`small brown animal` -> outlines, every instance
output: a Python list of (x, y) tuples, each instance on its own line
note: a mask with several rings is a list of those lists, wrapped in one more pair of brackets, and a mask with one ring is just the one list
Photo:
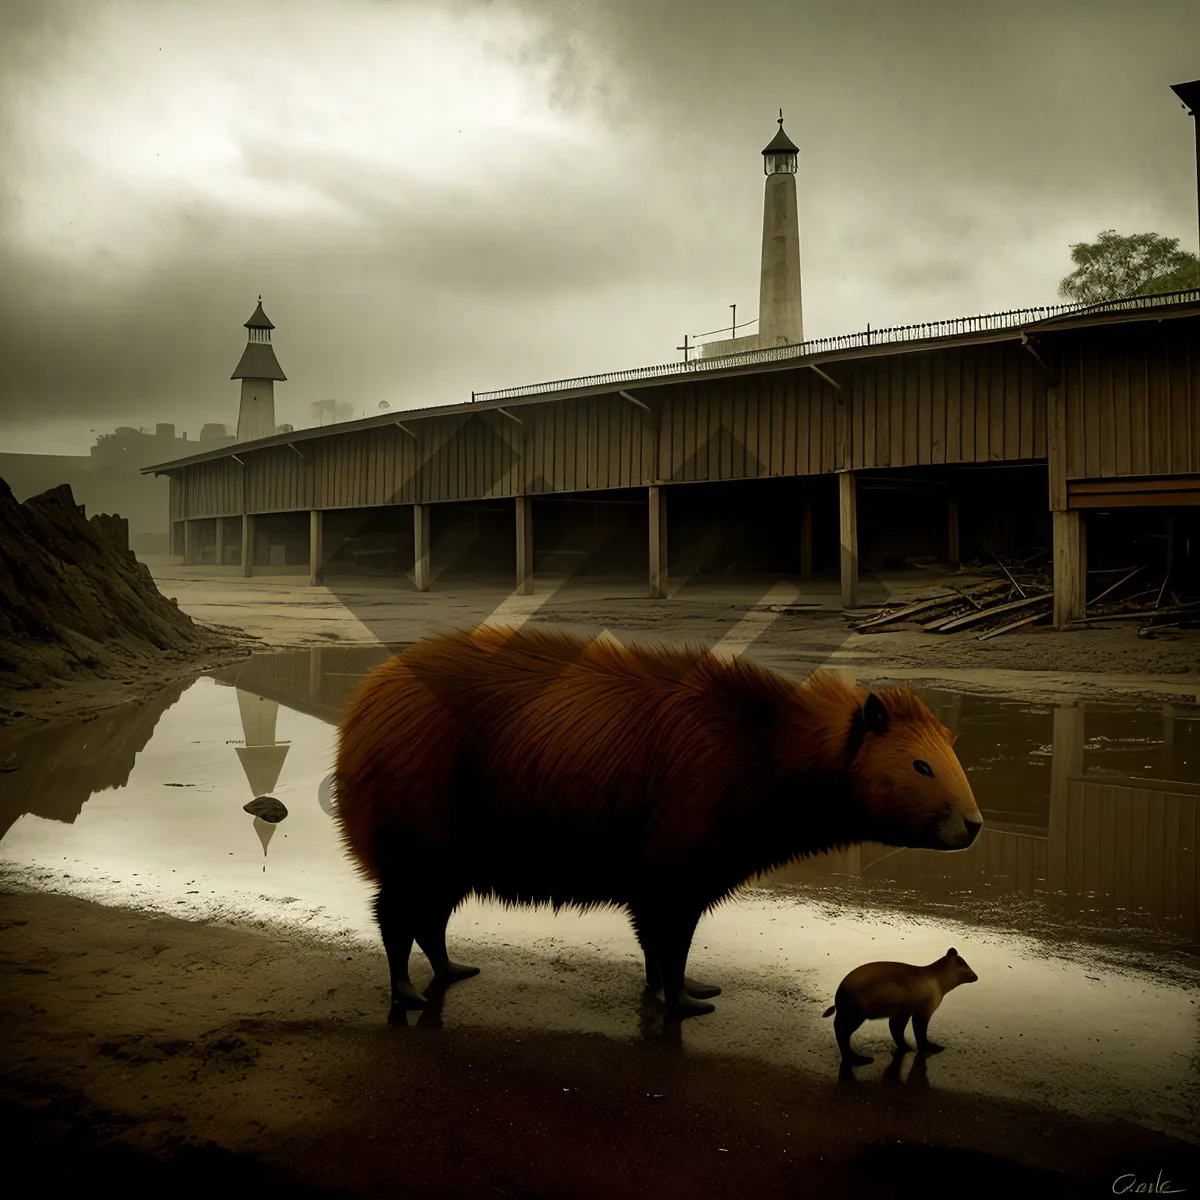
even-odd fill
[(946, 994), (961, 984), (976, 982), (979, 978), (953, 947), (941, 958), (925, 967), (893, 962), (873, 962), (855, 968), (842, 980), (835, 994), (835, 1004), (823, 1013), (825, 1019), (836, 1013), (834, 1029), (843, 1060), (852, 1065), (862, 1065), (872, 1062), (872, 1058), (857, 1054), (850, 1046), (849, 1037), (867, 1020), (887, 1018), (897, 1050), (909, 1050), (904, 1033), (911, 1017), (918, 1052), (932, 1054), (945, 1048), (927, 1039), (928, 1022)]
[(869, 840), (896, 846), (952, 851), (970, 847), (983, 822), (948, 730), (910, 690), (895, 687), (868, 694), (820, 672), (803, 684), (740, 658), (724, 661), (703, 647), (661, 648), (585, 639), (542, 627), (486, 628), (427, 637), (366, 676), (341, 721), (335, 782), (337, 824), (361, 872), (378, 887), (375, 910), (390, 968), (393, 1012), (428, 1004), (410, 982), (409, 961), (414, 939), (429, 959), (439, 984), (464, 979), (478, 970), (450, 960), (445, 939), (448, 918), (470, 894), (512, 905), (625, 909), (644, 954), (646, 983), (679, 1015), (711, 1012), (718, 987), (694, 983), (684, 971), (698, 919), (752, 878), (801, 856)]

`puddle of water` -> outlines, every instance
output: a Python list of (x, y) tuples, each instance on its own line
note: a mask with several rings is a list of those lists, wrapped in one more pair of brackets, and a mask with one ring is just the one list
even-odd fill
[[(1199, 925), (1200, 714), (1182, 706), (1057, 708), (927, 690), (922, 695), (952, 728), (988, 825), (972, 850), (951, 856), (867, 846), (798, 863), (759, 882), (741, 901), (703, 919), (694, 948), (694, 970), (725, 986), (716, 1016), (687, 1024), (689, 1049), (751, 1055), (827, 1071), (837, 1067), (830, 1024), (819, 1019), (843, 973), (873, 957), (929, 962), (953, 943), (980, 974), (980, 982), (951, 995), (935, 1019), (934, 1036), (954, 1049), (936, 1060), (936, 1086), (1024, 1098), (1098, 1115), (1125, 1116), (1186, 1137), (1200, 1127), (1194, 951)], [(327, 647), (308, 652), (269, 654), (100, 716), (5, 738), (0, 758), (15, 754), (17, 770), (0, 776), (0, 865), (9, 881), (190, 918), (270, 922), (378, 945), (367, 888), (343, 854), (321, 785), (332, 765), (337, 715), (359, 677), (388, 654), (384, 648)], [(472, 901), (452, 921), (452, 938), (488, 962), (488, 975), (454, 993), (456, 1020), (512, 1026), (591, 1030), (630, 1037), (629, 1007), (640, 963), (627, 923), (617, 914), (510, 910)], [(274, 827), (242, 810), (260, 794), (283, 801), (289, 816)], [(859, 1036), (868, 1052), (883, 1056), (863, 1077), (882, 1070), (888, 1033), (868, 1025)], [(498, 1008), (487, 978), (508, 993)]]

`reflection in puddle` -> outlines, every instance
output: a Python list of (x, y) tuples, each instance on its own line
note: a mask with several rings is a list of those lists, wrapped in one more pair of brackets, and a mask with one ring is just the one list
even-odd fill
[[(952, 1048), (930, 1067), (931, 1086), (1023, 1097), (1187, 1131), (1198, 1124), (1194, 950), (1198, 928), (1197, 812), (1200, 793), (1200, 720), (1189, 705), (1048, 707), (926, 690), (923, 697), (953, 729), (987, 825), (971, 851), (951, 855), (866, 846), (793, 864), (702, 921), (694, 947), (696, 970), (726, 986), (715, 1017), (688, 1023), (688, 1049), (782, 1059), (820, 1071), (836, 1070), (836, 1050), (822, 1012), (847, 969), (876, 957), (927, 963), (956, 944), (981, 976), (970, 1000), (939, 1018), (937, 1038)], [(330, 787), (336, 720), (357, 679), (389, 653), (382, 647), (323, 647), (314, 651), (268, 654), (91, 719), (5, 736), (0, 756), (15, 755), (16, 770), (0, 775), (0, 865), (11, 882), (201, 919), (275, 921), (378, 945), (368, 892), (336, 838)], [(600, 1032), (627, 1038), (629, 997), (636, 995), (640, 957), (620, 914), (512, 910), (471, 902), (452, 921), (450, 935), (485, 966), (485, 975), (446, 1000), (455, 1021)], [(287, 819), (273, 822), (244, 809), (263, 797), (283, 803)], [(890, 1068), (882, 1042), (863, 1046), (878, 1062), (859, 1076), (874, 1079)], [(495, 1006), (496, 988), (521, 1002)]]

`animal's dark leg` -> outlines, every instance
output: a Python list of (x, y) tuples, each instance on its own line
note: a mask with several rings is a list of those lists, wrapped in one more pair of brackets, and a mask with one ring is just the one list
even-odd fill
[(427, 1001), (412, 985), (409, 974), (409, 962), (413, 941), (411, 916), (398, 901), (394, 893), (386, 888), (381, 888), (376, 896), (375, 911), (389, 967), (392, 1013), (425, 1007)]
[(657, 965), (662, 983), (664, 1001), (668, 1012), (681, 1016), (701, 1015), (715, 1011), (715, 1006), (703, 1000), (692, 997), (686, 987), (685, 969), (692, 938), (700, 915), (700, 911), (688, 912), (677, 908), (656, 912), (648, 919), (646, 931), (653, 959)]
[(651, 949), (646, 930), (645, 921), (636, 910), (630, 909), (629, 914), (633, 930), (644, 957), (646, 989), (650, 991), (656, 991), (662, 986), (661, 977), (658, 966)]
[(434, 979), (440, 984), (445, 985), (474, 976), (479, 973), (480, 968), (456, 963), (448, 955), (445, 938), (448, 919), (459, 901), (440, 899), (435, 901), (426, 900), (421, 904), (414, 923), (414, 929), (416, 941), (429, 960), (434, 972)]
[(909, 1014), (897, 1014), (890, 1019), (889, 1027), (897, 1048), (903, 1051), (909, 1050), (905, 1035), (909, 1019)]
[[(649, 991), (657, 991), (663, 986), (661, 973), (648, 941), (643, 922), (635, 911), (630, 911), (631, 922), (640, 947), (644, 955), (646, 986)], [(684, 986), (687, 994), (696, 999), (708, 999), (721, 994), (720, 986), (704, 984), (685, 975)]]
[(912, 1021), (914, 1033), (916, 1037), (918, 1051), (927, 1054), (935, 1054), (943, 1050), (943, 1046), (930, 1041), (927, 1036), (929, 1017), (919, 1014), (914, 1014)]
[(835, 1035), (841, 1054), (843, 1062), (853, 1066), (866, 1065), (874, 1060), (870, 1057), (860, 1055), (850, 1047), (850, 1036), (863, 1024), (863, 1018), (857, 1015), (848, 1013), (839, 1008), (834, 1019), (834, 1027)]

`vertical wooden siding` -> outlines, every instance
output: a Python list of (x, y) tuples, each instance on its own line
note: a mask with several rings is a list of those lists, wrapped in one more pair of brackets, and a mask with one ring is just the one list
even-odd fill
[(1037, 459), (1046, 456), (1046, 385), (1042, 371), (1032, 356), (1009, 343), (867, 359), (851, 364), (850, 403), (850, 464), (854, 469)]
[(301, 444), (295, 451), (287, 444), (253, 452), (244, 456), (247, 473), (247, 506), (250, 513), (265, 513), (304, 510), (312, 507), (312, 462), (309, 449)]
[[(414, 478), (418, 463), (417, 441), (393, 424), (370, 431), (359, 431), (301, 443), (300, 448), (311, 457), (314, 482), (313, 491), (313, 508), (330, 509), (413, 503), (415, 499)], [(407, 427), (420, 434), (420, 425), (415, 423)]]
[(643, 410), (618, 395), (606, 395), (524, 407), (512, 410), (526, 425), (520, 445), (524, 452), (521, 466), (514, 476), (514, 482), (529, 493), (634, 487), (650, 482), (655, 470), (647, 455), (653, 439)]
[(840, 464), (836, 461), (837, 391), (809, 369), (689, 383), (667, 390), (661, 400), (658, 454), (659, 478), (674, 482), (759, 478), (813, 474), (834, 471)]
[(241, 514), (243, 501), (243, 485), (242, 468), (231, 458), (224, 458), (186, 468), (179, 479), (182, 510), (177, 516), (208, 516)]
[(1067, 445), (1067, 479), (1200, 473), (1200, 350), (1189, 322), (1166, 323), (1154, 333), (1106, 331), (1103, 338), (1092, 333), (1079, 337), (1063, 358), (1063, 376)]

